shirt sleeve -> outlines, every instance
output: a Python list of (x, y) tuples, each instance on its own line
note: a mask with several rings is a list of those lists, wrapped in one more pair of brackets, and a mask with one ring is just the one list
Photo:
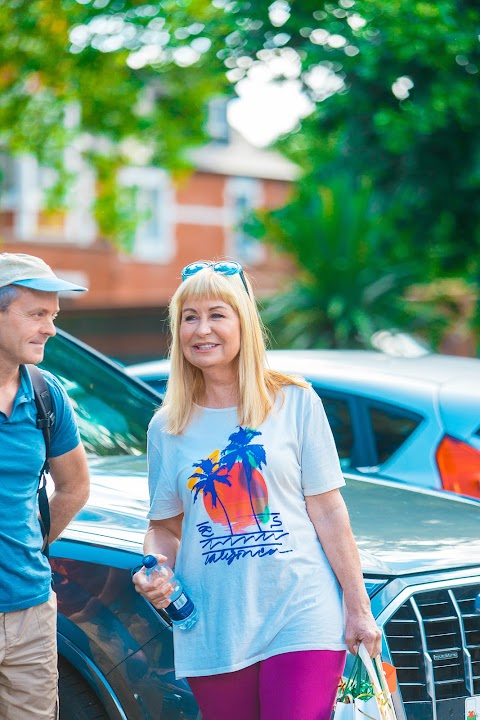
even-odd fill
[(175, 482), (175, 469), (171, 459), (173, 454), (171, 446), (174, 439), (162, 431), (161, 422), (157, 414), (152, 420), (148, 429), (147, 440), (148, 481), (150, 500), (150, 509), (147, 515), (147, 519), (158, 520), (167, 519), (178, 515), (183, 512), (183, 505), (176, 489)]
[(314, 390), (310, 388), (308, 400), (305, 405), (304, 412), (301, 458), (302, 487), (305, 496), (320, 494), (344, 486), (345, 484), (336, 447), (331, 430), (322, 402)]
[(52, 374), (42, 371), (50, 391), (55, 419), (51, 436), (49, 457), (58, 457), (72, 450), (80, 444), (80, 437), (74, 412), (66, 391), (57, 379)]

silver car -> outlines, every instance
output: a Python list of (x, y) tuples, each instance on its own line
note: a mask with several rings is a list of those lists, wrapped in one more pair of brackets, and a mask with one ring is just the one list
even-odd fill
[[(442, 489), (480, 499), (480, 360), (427, 353), (419, 357), (393, 357), (379, 352), (332, 350), (280, 350), (267, 353), (270, 367), (305, 376), (322, 399), (335, 438), (343, 469), (354, 474), (367, 473), (381, 478), (437, 489)], [(169, 361), (161, 360), (126, 367), (127, 373), (149, 384), (160, 394), (164, 393), (169, 371)]]

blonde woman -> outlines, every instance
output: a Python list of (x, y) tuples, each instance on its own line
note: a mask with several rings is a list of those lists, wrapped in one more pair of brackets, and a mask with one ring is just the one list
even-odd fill
[[(347, 648), (355, 653), (362, 640), (372, 656), (380, 651), (380, 633), (373, 618), (346, 509), (339, 490), (344, 483), (332, 435), (320, 400), (306, 381), (267, 369), (263, 331), (250, 282), (238, 262), (194, 262), (182, 270), (182, 282), (170, 302), (171, 345), (171, 372), (164, 404), (151, 422), (148, 434), (149, 484), (151, 502), (144, 551), (173, 565), (199, 612), (198, 622), (187, 632), (174, 628), (175, 674), (188, 679), (205, 720), (329, 720)], [(158, 608), (168, 607), (172, 586), (160, 577), (151, 582), (142, 570), (134, 575), (136, 589)]]

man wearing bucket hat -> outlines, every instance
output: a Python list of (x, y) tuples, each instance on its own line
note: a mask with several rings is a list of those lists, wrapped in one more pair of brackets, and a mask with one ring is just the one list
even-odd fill
[[(59, 310), (57, 293), (67, 291), (83, 292), (87, 289), (57, 277), (48, 265), (39, 258), (24, 254), (0, 253), (0, 717), (6, 720), (54, 720), (57, 715), (56, 597), (52, 590), (48, 559), (42, 553), (43, 538), (38, 518), (37, 492), (40, 472), (45, 460), (45, 442), (42, 432), (36, 426), (37, 414), (32, 383), (26, 365), (42, 362), (46, 341), (56, 333), (54, 322)], [(54, 491), (50, 498), (50, 542), (57, 537), (88, 499), (89, 477), (85, 454), (69, 400), (57, 379), (46, 371), (42, 371), (50, 393), (55, 419), (51, 432), (49, 462)]]

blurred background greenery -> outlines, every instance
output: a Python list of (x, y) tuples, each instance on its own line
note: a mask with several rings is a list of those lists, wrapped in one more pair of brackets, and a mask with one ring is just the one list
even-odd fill
[[(52, 209), (68, 202), (69, 177), (63, 160), (65, 149), (76, 139), (99, 179), (95, 213), (102, 234), (119, 247), (129, 248), (138, 219), (133, 202), (116, 183), (117, 172), (141, 148), (151, 163), (167, 168), (175, 177), (187, 172), (186, 149), (205, 141), (205, 111), (208, 99), (219, 94), (235, 95), (235, 85), (261, 63), (269, 66), (277, 84), (295, 78), (312, 104), (312, 112), (275, 145), (303, 170), (286, 207), (245, 219), (249, 234), (292, 256), (299, 272), (281, 294), (267, 301), (263, 312), (279, 346), (316, 347), (351, 347), (387, 326), (420, 334), (435, 348), (453, 343), (467, 355), (480, 350), (480, 140), (479, 133), (480, 5), (474, 0), (439, 0), (435, 3), (412, 0), (274, 0), (164, 0), (148, 3), (135, 0), (4, 0), (0, 13), (0, 143), (11, 152), (30, 152), (58, 172), (49, 194)], [(84, 141), (88, 135), (98, 138), (93, 146)]]

